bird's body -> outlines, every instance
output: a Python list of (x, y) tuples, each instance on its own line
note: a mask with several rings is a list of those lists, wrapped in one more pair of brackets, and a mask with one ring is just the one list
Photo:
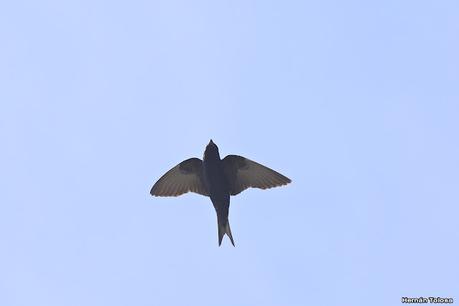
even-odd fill
[(241, 156), (233, 155), (228, 155), (221, 161), (218, 148), (211, 140), (207, 146), (202, 161), (197, 158), (191, 158), (182, 162), (170, 170), (165, 174), (155, 183), (150, 192), (153, 196), (177, 196), (185, 193), (189, 191), (210, 197), (216, 212), (218, 224), (219, 246), (221, 243), (224, 235), (227, 234), (234, 247), (234, 241), (231, 232), (228, 219), (230, 200), (230, 195), (235, 195), (250, 187), (265, 189), (288, 184), (291, 180), (277, 172), (255, 162)]
[(207, 147), (203, 159), (203, 170), (204, 184), (209, 192), (210, 197), (217, 214), (219, 241), (220, 245), (224, 235), (226, 232), (234, 247), (234, 241), (231, 232), (228, 219), (230, 200), (230, 191), (228, 181), (225, 175), (222, 162), (220, 158), (217, 146), (211, 142)]

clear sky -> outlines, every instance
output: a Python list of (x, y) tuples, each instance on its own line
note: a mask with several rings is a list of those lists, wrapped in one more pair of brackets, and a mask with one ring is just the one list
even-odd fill
[[(354, 1), (2, 1), (0, 7), (0, 306), (194, 305), (208, 306), (281, 305), (401, 305), (401, 297), (435, 296), (459, 298), (459, 1)], [(166, 171), (184, 159), (201, 156), (210, 137), (219, 145), (221, 155), (239, 154), (269, 166), (294, 180), (291, 185), (266, 191), (251, 189), (231, 199), (230, 222), (237, 248), (226, 238), (218, 248), (216, 215), (209, 199), (192, 193), (176, 198), (153, 198), (148, 194), (153, 183)]]

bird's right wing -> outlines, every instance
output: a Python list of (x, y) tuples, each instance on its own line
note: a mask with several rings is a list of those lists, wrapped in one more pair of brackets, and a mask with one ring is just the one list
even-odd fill
[(178, 196), (188, 192), (194, 192), (205, 196), (209, 196), (209, 192), (203, 183), (202, 161), (198, 158), (191, 158), (184, 161), (171, 169), (166, 173), (155, 183), (150, 192), (151, 195), (156, 196)]
[(230, 187), (230, 195), (236, 195), (250, 187), (265, 189), (285, 185), (291, 182), (291, 180), (283, 175), (267, 167), (241, 156), (235, 155), (228, 155), (222, 160), (224, 172)]

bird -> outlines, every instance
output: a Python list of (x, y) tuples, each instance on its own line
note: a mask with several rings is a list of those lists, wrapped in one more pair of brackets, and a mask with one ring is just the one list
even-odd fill
[(175, 197), (190, 192), (196, 193), (205, 196), (210, 197), (217, 215), (218, 231), (218, 244), (220, 247), (225, 234), (228, 236), (234, 248), (235, 245), (228, 220), (230, 201), (230, 196), (234, 196), (251, 187), (253, 188), (266, 189), (289, 184), (292, 181), (287, 177), (263, 165), (242, 156), (236, 155), (228, 155), (221, 160), (217, 145), (211, 139), (206, 147), (202, 160), (198, 158), (194, 157), (183, 161), (165, 173), (151, 188), (150, 193), (152, 196), (163, 197)]

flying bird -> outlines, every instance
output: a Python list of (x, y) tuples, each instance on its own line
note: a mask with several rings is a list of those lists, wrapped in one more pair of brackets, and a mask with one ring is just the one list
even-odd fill
[(163, 175), (152, 187), (150, 193), (153, 196), (178, 196), (188, 192), (192, 192), (210, 197), (217, 214), (218, 228), (218, 242), (220, 246), (225, 233), (229, 238), (234, 247), (235, 246), (228, 219), (230, 200), (230, 195), (236, 195), (250, 187), (264, 189), (285, 185), (291, 182), (289, 178), (265, 166), (244, 157), (236, 155), (229, 155), (221, 160), (217, 146), (211, 139), (204, 152), (203, 160), (196, 158), (190, 158), (178, 164)]

